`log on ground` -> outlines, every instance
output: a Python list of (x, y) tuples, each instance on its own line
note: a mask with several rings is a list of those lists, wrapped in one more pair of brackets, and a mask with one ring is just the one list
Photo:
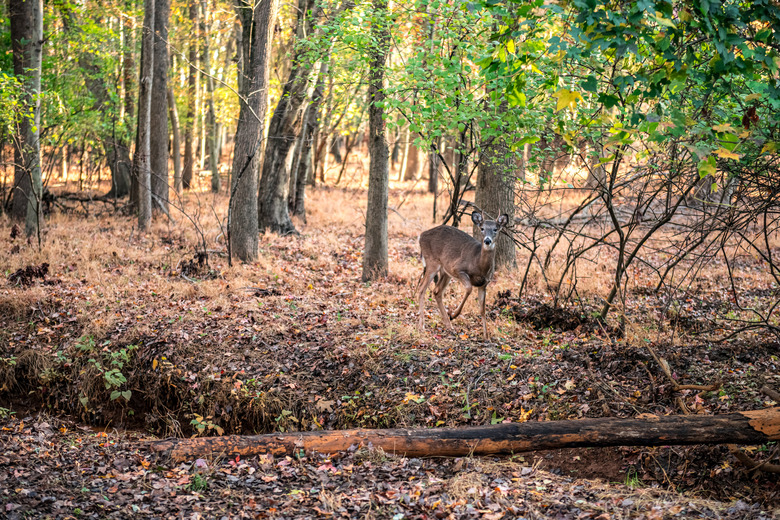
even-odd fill
[(336, 430), (282, 433), (248, 436), (210, 437), (153, 441), (149, 446), (151, 450), (177, 461), (220, 455), (245, 457), (268, 453), (276, 455), (294, 455), (302, 452), (336, 453), (360, 446), (380, 448), (386, 452), (411, 457), (426, 457), (510, 454), (527, 451), (579, 447), (686, 445), (699, 444), (761, 444), (780, 439), (780, 406), (761, 410), (710, 416), (695, 415), (683, 416), (667, 416), (643, 415), (636, 418), (605, 418), (501, 424), (497, 425), (434, 429)]

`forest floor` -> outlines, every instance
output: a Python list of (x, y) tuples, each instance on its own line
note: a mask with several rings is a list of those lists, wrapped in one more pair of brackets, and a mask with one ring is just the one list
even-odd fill
[[(491, 339), (484, 342), (475, 301), (468, 303), (452, 334), (443, 329), (434, 303), (427, 303), (426, 331), (416, 330), (418, 309), (412, 295), (421, 270), (416, 237), (430, 225), (430, 197), (408, 186), (392, 190), (390, 221), (390, 276), (369, 284), (360, 283), (365, 192), (359, 189), (315, 189), (308, 198), (308, 224), (297, 222), (301, 235), (261, 237), (261, 255), (255, 264), (229, 266), (216, 217), (225, 218), (225, 197), (191, 193), (183, 203), (189, 216), (157, 221), (151, 233), (138, 235), (132, 218), (117, 216), (97, 202), (49, 217), (41, 249), (15, 235), (8, 221), (0, 225), (0, 264), (8, 279), (0, 285), (0, 509), (11, 517), (180, 517), (200, 513), (203, 517), (552, 518), (780, 518), (780, 485), (775, 475), (744, 469), (725, 446), (556, 450), (506, 458), (405, 459), (362, 448), (334, 457), (215, 459), (180, 465), (157, 461), (146, 451), (144, 441), (156, 437), (349, 428), (434, 427), (642, 414), (725, 413), (776, 405), (760, 388), (780, 388), (780, 342), (758, 329), (725, 339), (721, 316), (742, 317), (725, 280), (726, 267), (714, 261), (686, 292), (655, 294), (651, 278), (637, 269), (618, 313), (604, 325), (592, 318), (595, 302), (609, 290), (608, 258), (602, 258), (577, 286), (583, 302), (563, 309), (553, 308), (548, 294), (535, 277), (520, 298), (518, 272), (499, 271), (487, 292)], [(748, 254), (734, 265), (742, 297), (758, 308), (777, 300), (778, 291)], [(677, 384), (719, 385), (712, 392), (676, 391), (655, 358), (666, 360)], [(777, 461), (777, 445), (745, 448), (756, 461)], [(454, 302), (461, 289), (451, 285), (448, 301)], [(203, 239), (208, 255), (198, 255)]]

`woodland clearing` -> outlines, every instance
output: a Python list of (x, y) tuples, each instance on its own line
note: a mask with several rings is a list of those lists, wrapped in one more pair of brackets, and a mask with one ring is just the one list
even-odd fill
[[(333, 456), (310, 455), (300, 459), (207, 460), (168, 466), (144, 451), (142, 440), (168, 436), (353, 428), (434, 427), (643, 414), (716, 413), (764, 408), (775, 403), (759, 389), (780, 387), (777, 337), (758, 329), (724, 340), (723, 315), (739, 316), (726, 283), (726, 267), (714, 260), (681, 297), (653, 293), (649, 274), (634, 267), (624, 307), (604, 324), (590, 316), (610, 281), (598, 270), (609, 261), (602, 253), (590, 276), (581, 272), (580, 305), (554, 308), (544, 286), (534, 276), (519, 299), (517, 272), (499, 271), (487, 292), (491, 341), (483, 342), (476, 302), (469, 300), (453, 335), (442, 328), (439, 314), (429, 302), (425, 332), (417, 332), (413, 290), (422, 269), (415, 239), (430, 223), (430, 198), (411, 183), (395, 183), (390, 192), (390, 276), (372, 283), (360, 283), (364, 187), (311, 189), (306, 224), (298, 222), (300, 235), (262, 235), (259, 262), (228, 266), (216, 218), (226, 212), (226, 198), (193, 190), (182, 199), (189, 218), (174, 215), (175, 222), (158, 221), (146, 236), (133, 232), (133, 222), (89, 204), (92, 214), (55, 212), (48, 222), (44, 249), (11, 236), (11, 225), (4, 222), (0, 258), (8, 280), (0, 290), (0, 388), (2, 399), (0, 474), (4, 512), (12, 517), (105, 517), (190, 515), (252, 517), (316, 516), (397, 518), (464, 517), (505, 518), (775, 518), (780, 496), (776, 475), (746, 468), (723, 446), (579, 449), (523, 454), (507, 459), (404, 459), (365, 448)], [(776, 300), (776, 289), (746, 253), (735, 268), (744, 298)], [(755, 460), (771, 462), (775, 445), (746, 449)], [(709, 385), (718, 382), (714, 391), (685, 390), (676, 385)], [(208, 257), (197, 256), (201, 232), (209, 242)], [(674, 386), (654, 357), (668, 362)], [(446, 302), (455, 302), (461, 288), (449, 288)], [(31, 272), (10, 276), (30, 265)]]

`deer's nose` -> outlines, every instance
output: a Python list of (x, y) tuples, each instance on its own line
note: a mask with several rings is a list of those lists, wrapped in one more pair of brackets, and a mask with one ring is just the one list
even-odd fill
[(493, 241), (492, 240), (490, 237), (485, 237), (484, 240), (484, 244), (489, 246), (490, 245), (491, 245)]

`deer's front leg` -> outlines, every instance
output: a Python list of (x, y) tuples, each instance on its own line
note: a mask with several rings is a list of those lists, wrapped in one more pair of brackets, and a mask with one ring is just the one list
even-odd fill
[(486, 285), (478, 288), (478, 298), (482, 320), (483, 326), (483, 334), (486, 341), (489, 339), (486, 321), (485, 305), (486, 295)]
[(465, 289), (465, 293), (463, 298), (457, 308), (449, 314), (450, 319), (454, 319), (458, 317), (462, 310), (467, 299), (471, 293), (473, 287), (467, 274), (462, 274), (459, 278)]

